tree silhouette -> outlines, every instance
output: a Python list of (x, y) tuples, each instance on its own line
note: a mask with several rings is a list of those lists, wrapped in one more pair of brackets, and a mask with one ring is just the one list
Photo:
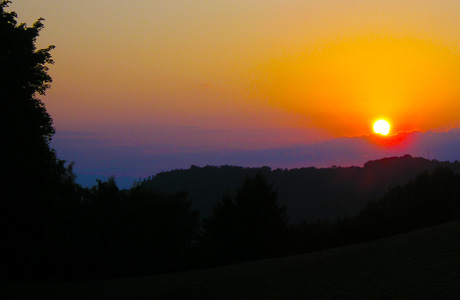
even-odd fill
[(44, 95), (52, 80), (48, 73), (47, 64), (53, 63), (50, 53), (54, 46), (43, 49), (37, 50), (35, 44), (40, 31), (43, 27), (42, 18), (29, 27), (24, 24), (17, 24), (15, 12), (4, 12), (10, 1), (1, 1), (0, 6), (0, 38), (2, 42), (0, 48), (1, 81), (0, 98), (2, 100), (1, 121), (2, 138), (7, 138), (6, 150), (16, 151), (26, 147), (34, 147), (33, 151), (41, 150), (38, 154), (43, 155), (50, 150), (48, 146), (54, 132), (51, 118), (47, 112), (43, 103), (37, 98), (36, 94)]
[[(73, 193), (76, 187), (71, 167), (65, 167), (64, 161), (58, 160), (53, 149), (49, 145), (54, 132), (52, 121), (43, 103), (36, 96), (44, 94), (52, 80), (48, 73), (48, 65), (53, 63), (50, 53), (54, 46), (37, 50), (35, 44), (40, 31), (43, 27), (42, 18), (29, 27), (25, 24), (17, 24), (17, 13), (5, 11), (11, 1), (0, 1), (0, 99), (1, 103), (0, 118), (0, 135), (2, 140), (0, 150), (0, 189), (2, 193), (0, 205), (0, 244), (7, 245), (0, 250), (2, 258), (7, 257), (12, 269), (24, 273), (35, 265), (37, 270), (41, 268), (44, 256), (54, 256), (53, 251), (49, 249), (49, 244), (46, 240), (53, 239), (57, 242), (56, 231), (59, 215), (69, 207), (64, 198), (71, 201), (76, 200)], [(13, 262), (19, 262), (21, 266), (11, 266)]]
[[(52, 80), (48, 73), (47, 64), (53, 63), (49, 52), (54, 46), (39, 50), (34, 46), (40, 31), (43, 27), (41, 18), (30, 27), (25, 24), (17, 24), (16, 13), (4, 11), (11, 1), (1, 1), (0, 6), (0, 38), (2, 42), (0, 48), (0, 67), (1, 71), (0, 90), (0, 98), (2, 106), (0, 113), (0, 131), (3, 142), (0, 151), (0, 165), (2, 170), (0, 183), (7, 200), (23, 199), (32, 194), (39, 196), (47, 192), (43, 190), (50, 185), (45, 181), (50, 180), (49, 174), (54, 174), (58, 166), (54, 152), (49, 146), (54, 131), (51, 118), (47, 112), (43, 103), (37, 98), (35, 94), (44, 94)], [(27, 189), (21, 188), (17, 185), (27, 186)]]
[(176, 271), (196, 264), (191, 258), (192, 242), (198, 234), (199, 222), (199, 213), (191, 209), (191, 203), (186, 192), (179, 192), (172, 194), (166, 194), (156, 191), (142, 188), (138, 182), (129, 190), (120, 190), (117, 186), (114, 176), (105, 181), (97, 180), (96, 185), (91, 188), (83, 189), (82, 200), (79, 206), (72, 211), (80, 218), (73, 218), (78, 230), (74, 235), (77, 240), (67, 245), (61, 277), (69, 279), (88, 279), (148, 275), (154, 273)]
[(246, 177), (234, 196), (224, 195), (222, 201), (217, 204), (211, 216), (203, 220), (203, 243), (213, 254), (219, 262), (224, 263), (239, 260), (246, 260), (274, 256), (279, 254), (281, 249), (287, 222), (286, 207), (277, 204), (277, 191), (273, 189), (273, 185), (268, 183), (265, 177), (259, 173), (254, 177)]
[(140, 274), (148, 272), (170, 271), (182, 267), (186, 258), (187, 253), (191, 248), (193, 239), (196, 238), (199, 222), (199, 213), (191, 209), (191, 203), (186, 192), (180, 192), (167, 195), (154, 191), (142, 189), (140, 185), (131, 188), (129, 196), (125, 197), (120, 218), (117, 236), (122, 243), (120, 248), (121, 258), (126, 260), (132, 267), (137, 266), (136, 273)]

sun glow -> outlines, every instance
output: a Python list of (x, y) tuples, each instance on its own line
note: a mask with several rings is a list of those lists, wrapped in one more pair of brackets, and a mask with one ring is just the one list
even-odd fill
[(308, 116), (311, 125), (325, 130), (335, 136), (353, 136), (366, 134), (369, 130), (369, 116), (390, 116), (399, 122), (392, 125), (391, 132), (409, 131), (418, 128), (425, 130), (439, 127), (448, 122), (458, 124), (458, 117), (453, 114), (458, 111), (459, 102), (452, 100), (460, 97), (460, 76), (456, 76), (460, 65), (460, 57), (452, 47), (429, 40), (381, 33), (383, 34), (367, 34), (339, 38), (332, 40), (325, 39), (310, 47), (304, 46), (308, 51), (270, 61), (263, 65), (263, 74), (257, 77), (259, 82), (255, 84), (257, 93), (263, 93), (263, 98), (271, 105), (303, 115)]
[(390, 124), (385, 120), (381, 119), (377, 121), (376, 121), (373, 126), (374, 132), (378, 134), (386, 135), (389, 133), (390, 129)]

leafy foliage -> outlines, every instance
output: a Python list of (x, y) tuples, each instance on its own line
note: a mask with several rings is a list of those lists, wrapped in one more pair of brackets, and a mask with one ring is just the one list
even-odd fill
[(0, 97), (2, 101), (1, 130), (5, 130), (5, 136), (10, 137), (9, 142), (18, 142), (25, 141), (29, 143), (33, 142), (48, 145), (54, 133), (52, 121), (43, 104), (36, 96), (36, 94), (43, 95), (50, 86), (52, 79), (48, 73), (48, 64), (53, 64), (50, 52), (55, 46), (50, 46), (45, 49), (36, 49), (35, 43), (40, 31), (43, 27), (42, 18), (29, 27), (25, 24), (17, 24), (15, 12), (6, 12), (5, 9), (11, 1), (1, 1), (0, 6), (0, 37), (2, 41), (0, 49), (1, 80)]
[(0, 189), (2, 193), (0, 205), (0, 232), (2, 248), (0, 254), (3, 265), (2, 272), (9, 272), (21, 274), (28, 273), (32, 276), (47, 273), (49, 261), (60, 259), (58, 254), (65, 232), (61, 229), (68, 228), (68, 224), (62, 218), (78, 201), (78, 188), (74, 182), (75, 175), (72, 171), (72, 164), (66, 167), (65, 162), (58, 159), (49, 144), (54, 133), (52, 121), (44, 105), (36, 96), (44, 94), (52, 80), (48, 73), (48, 65), (53, 63), (50, 52), (55, 46), (36, 50), (35, 42), (43, 25), (41, 18), (30, 27), (25, 24), (17, 24), (17, 13), (5, 11), (11, 1), (0, 1), (0, 99), (1, 103), (0, 118), (0, 134), (2, 138), (2, 145), (0, 149)]

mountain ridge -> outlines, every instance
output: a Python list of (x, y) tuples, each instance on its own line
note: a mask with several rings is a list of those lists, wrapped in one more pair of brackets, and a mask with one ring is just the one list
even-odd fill
[(298, 223), (304, 221), (310, 222), (319, 219), (332, 221), (342, 217), (356, 215), (369, 201), (381, 197), (388, 188), (405, 184), (416, 177), (420, 172), (431, 171), (439, 167), (449, 167), (456, 173), (460, 173), (460, 165), (459, 161), (451, 162), (445, 162), (407, 155), (400, 157), (389, 157), (368, 161), (361, 167), (356, 166), (346, 167), (333, 166), (328, 168), (307, 167), (291, 169), (273, 169), (269, 167), (249, 168), (237, 166), (208, 166), (202, 167), (192, 166), (188, 169), (181, 169), (162, 172), (148, 178), (141, 182), (142, 188), (159, 190), (160, 192), (171, 193), (179, 191), (187, 191), (192, 202), (192, 206), (199, 211), (202, 217), (206, 217), (224, 194), (232, 194), (246, 176), (253, 176), (259, 172), (266, 176), (269, 182), (274, 184), (278, 191), (279, 202), (287, 206), (287, 210), (291, 223)]

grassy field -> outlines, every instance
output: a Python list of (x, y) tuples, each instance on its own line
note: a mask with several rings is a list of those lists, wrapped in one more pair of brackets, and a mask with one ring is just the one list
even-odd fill
[(174, 274), (89, 282), (1, 283), (0, 292), (0, 299), (460, 299), (460, 220), (410, 233), (376, 241), (314, 253), (268, 260), (237, 264), (229, 266)]

